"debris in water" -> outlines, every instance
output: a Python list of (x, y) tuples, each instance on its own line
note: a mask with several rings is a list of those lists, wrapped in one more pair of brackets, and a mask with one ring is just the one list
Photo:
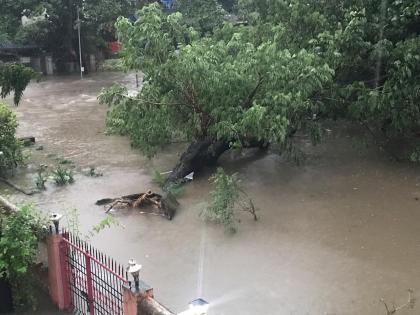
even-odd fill
[(194, 172), (192, 172), (190, 173), (183, 178), (188, 181), (192, 181), (194, 176)]
[(415, 305), (416, 300), (413, 296), (414, 290), (412, 289), (408, 289), (408, 299), (407, 303), (404, 304), (399, 306), (392, 305), (392, 307), (387, 304), (383, 298), (380, 301), (384, 304), (387, 314), (388, 315), (394, 314), (401, 310), (402, 309), (406, 308), (413, 309)]
[[(128, 195), (117, 198), (107, 198), (96, 201), (96, 205), (104, 205), (111, 204), (106, 208), (106, 213), (110, 212), (114, 207), (133, 208), (146, 208), (151, 206), (151, 210), (146, 212), (142, 211), (139, 213), (146, 214), (150, 214), (163, 216), (171, 220), (173, 217), (179, 204), (173, 195), (169, 193), (167, 193), (163, 196), (157, 193), (155, 193), (150, 190), (144, 193)], [(156, 209), (159, 211), (156, 212), (152, 209)]]

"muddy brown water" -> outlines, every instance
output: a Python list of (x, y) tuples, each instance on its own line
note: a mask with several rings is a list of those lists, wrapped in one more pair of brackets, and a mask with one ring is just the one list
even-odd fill
[[(417, 298), (420, 292), (420, 181), (420, 168), (411, 165), (393, 162), (372, 146), (365, 147), (352, 134), (353, 130), (334, 124), (322, 145), (312, 148), (302, 138), (302, 145), (309, 158), (302, 166), (297, 166), (272, 153), (263, 154), (254, 152), (226, 153), (220, 163), (230, 172), (237, 172), (243, 185), (259, 209), (260, 220), (256, 222), (244, 214), (239, 216), (238, 232), (233, 235), (225, 233), (222, 228), (202, 222), (198, 214), (204, 208), (209, 188), (207, 172), (187, 186), (185, 194), (180, 200), (181, 207), (173, 221), (125, 210), (112, 212), (118, 224), (91, 238), (92, 244), (125, 264), (129, 258), (136, 258), (143, 266), (141, 277), (154, 287), (156, 298), (176, 312), (184, 310), (191, 299), (201, 295), (212, 303), (211, 314), (387, 314), (380, 298), (397, 305), (407, 302), (407, 289), (413, 288)], [(71, 159), (75, 164), (76, 180), (74, 184), (59, 188), (49, 185), (46, 192), (26, 198), (2, 186), (2, 192), (16, 202), (29, 201), (46, 212), (55, 211), (67, 213), (74, 208), (78, 208), (80, 233), (85, 234), (105, 217), (104, 209), (93, 204), (97, 199), (155, 189), (152, 179), (153, 170), (166, 171), (173, 166), (182, 150), (183, 144), (171, 145), (151, 161), (130, 147), (126, 138), (105, 135), (106, 107), (98, 104), (96, 97), (101, 88), (118, 81), (134, 88), (135, 76), (104, 72), (81, 81), (76, 77), (58, 77), (29, 85), (21, 104), (16, 110), (20, 125), (18, 134), (35, 136), (43, 151), (32, 150), (27, 168), (17, 172), (13, 181), (27, 187), (31, 186), (33, 173), (39, 163), (54, 164), (57, 158)], [(104, 173), (102, 177), (94, 178), (82, 175), (81, 170), (92, 165)], [(396, 314), (420, 314), (420, 304), (413, 309), (404, 309)]]

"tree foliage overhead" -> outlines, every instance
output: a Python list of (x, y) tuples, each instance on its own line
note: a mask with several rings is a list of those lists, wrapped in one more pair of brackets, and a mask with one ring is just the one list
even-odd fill
[(242, 15), (261, 30), (272, 25), (280, 25), (289, 31), (290, 37), (286, 40), (288, 45), (296, 45), (315, 52), (336, 72), (330, 87), (319, 92), (317, 96), (323, 104), (323, 109), (320, 114), (327, 117), (342, 117), (367, 123), (380, 129), (388, 135), (407, 135), (420, 130), (419, 112), (420, 90), (420, 2), (413, 0), (403, 1), (399, 0), (339, 1), (302, 1), (298, 0), (282, 1), (261, 1), (239, 0), (239, 7)]
[(208, 206), (201, 212), (200, 216), (207, 221), (210, 221), (219, 224), (223, 224), (227, 231), (236, 232), (236, 224), (241, 221), (237, 217), (237, 212), (247, 212), (251, 214), (256, 222), (258, 219), (256, 212), (257, 210), (252, 201), (241, 187), (241, 183), (236, 174), (227, 175), (222, 168), (218, 168), (215, 174), (209, 179), (212, 184), (213, 189), (209, 194), (210, 198)]
[(37, 77), (36, 73), (30, 68), (24, 66), (20, 64), (0, 64), (0, 94), (1, 98), (7, 97), (10, 93), (14, 93), (14, 103), (17, 107), (23, 95), (23, 91), (24, 91), (31, 80)]
[[(233, 146), (246, 146), (252, 143), (272, 143), (285, 144), (299, 130), (311, 132), (314, 140), (319, 140), (319, 118), (344, 118), (364, 123), (383, 131), (386, 135), (401, 134), (408, 135), (420, 131), (419, 99), (420, 95), (420, 3), (415, 0), (324, 1), (314, 0), (263, 0), (259, 1), (239, 0), (237, 4), (237, 15), (243, 23), (215, 23), (210, 31), (204, 31), (200, 23), (192, 23), (188, 11), (165, 14), (156, 3), (145, 7), (139, 13), (140, 20), (133, 24), (126, 19), (119, 19), (117, 26), (122, 44), (125, 67), (145, 72), (144, 88), (136, 97), (127, 97), (125, 88), (117, 85), (102, 94), (101, 100), (111, 106), (107, 123), (111, 130), (129, 136), (133, 144), (150, 155), (176, 135), (190, 139), (193, 144), (181, 158), (194, 166), (183, 168), (185, 172), (198, 166), (192, 155), (204, 157), (202, 150), (214, 151), (216, 155)], [(197, 147), (206, 140), (211, 146)], [(190, 7), (193, 12), (201, 12), (199, 8)], [(186, 5), (190, 1), (180, 1)]]

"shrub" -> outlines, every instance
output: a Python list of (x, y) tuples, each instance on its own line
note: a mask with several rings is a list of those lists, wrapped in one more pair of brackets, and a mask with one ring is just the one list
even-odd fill
[(52, 172), (52, 177), (56, 184), (56, 185), (61, 186), (74, 182), (73, 172), (71, 170), (64, 168), (63, 168), (60, 164), (57, 169), (53, 171)]
[(47, 181), (48, 177), (47, 166), (45, 165), (40, 165), (37, 170), (37, 173), (35, 177), (35, 183), (36, 187), (40, 190), (44, 190), (46, 189), (45, 184)]
[(0, 103), (0, 173), (4, 173), (6, 171), (14, 168), (18, 166), (18, 164), (22, 162), (23, 158), (21, 150), (22, 146), (19, 140), (15, 136), (17, 125), (16, 116), (10, 108), (6, 104)]
[(236, 231), (235, 223), (234, 208), (236, 202), (239, 197), (238, 180), (235, 174), (231, 176), (227, 175), (222, 168), (218, 168), (216, 174), (211, 177), (210, 180), (213, 186), (213, 189), (210, 193), (210, 202), (207, 208), (202, 213), (202, 217), (207, 220), (224, 225), (226, 229), (233, 232)]
[(258, 219), (256, 212), (257, 210), (252, 201), (240, 186), (240, 180), (238, 179), (236, 174), (230, 175), (226, 174), (222, 168), (218, 168), (216, 173), (210, 179), (214, 188), (210, 193), (210, 201), (208, 207), (200, 214), (204, 219), (213, 222), (224, 225), (227, 230), (231, 232), (236, 232), (236, 222), (235, 215), (237, 211), (241, 211), (250, 213), (256, 222)]
[(46, 220), (36, 214), (33, 210), (31, 206), (26, 205), (21, 207), (18, 211), (11, 213), (6, 213), (0, 210), (0, 278), (4, 278), (8, 280), (12, 287), (14, 299), (14, 303), (16, 307), (30, 306), (35, 307), (35, 302), (33, 293), (34, 291), (32, 286), (33, 282), (31, 271), (31, 266), (35, 263), (38, 246), (38, 242), (43, 236), (45, 232), (44, 227)]

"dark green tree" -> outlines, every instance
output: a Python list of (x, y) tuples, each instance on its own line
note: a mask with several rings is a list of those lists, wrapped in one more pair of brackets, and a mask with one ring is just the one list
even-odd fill
[[(140, 14), (140, 20), (134, 25), (124, 19), (119, 19), (118, 28), (123, 46), (123, 57), (126, 68), (144, 71), (145, 75), (144, 87), (137, 97), (127, 97), (124, 87), (116, 86), (101, 95), (101, 100), (111, 106), (108, 118), (109, 129), (129, 136), (134, 145), (153, 155), (158, 147), (177, 137), (188, 139), (191, 143), (170, 176), (168, 181), (173, 181), (214, 161), (226, 150), (232, 147), (277, 144), (290, 149), (290, 138), (299, 130), (308, 131), (316, 143), (320, 137), (319, 121), (325, 118), (340, 118), (359, 122), (388, 136), (396, 135), (409, 137), (420, 132), (419, 98), (420, 94), (420, 52), (419, 31), (420, 3), (414, 0), (404, 1), (397, 0), (341, 1), (263, 0), (259, 1), (239, 0), (237, 13), (247, 24), (236, 26), (226, 22), (222, 26), (217, 23), (204, 33), (201, 24), (191, 23), (190, 17), (178, 12), (167, 15), (155, 4), (144, 7)], [(200, 12), (199, 8), (190, 7), (193, 12)]]
[(420, 62), (420, 3), (414, 0), (402, 1), (398, 0), (340, 1), (304, 1), (298, 0), (276, 1), (263, 0), (259, 1), (239, 0), (239, 13), (245, 19), (255, 26), (258, 36), (264, 40), (264, 34), (271, 32), (273, 25), (284, 29), (287, 36), (281, 38), (281, 42), (290, 47), (300, 47), (314, 52), (320, 57), (334, 70), (335, 74), (329, 85), (318, 91), (314, 97), (320, 104), (317, 118), (342, 118), (359, 122), (372, 130), (376, 130), (387, 139), (394, 136), (410, 137), (420, 132), (419, 110), (420, 84), (419, 72)]
[(14, 104), (17, 106), (20, 101), (24, 91), (31, 80), (37, 77), (37, 74), (30, 68), (24, 66), (20, 64), (10, 63), (12, 64), (0, 64), (0, 97), (4, 98), (10, 94), (10, 93), (14, 93)]
[[(2, 12), (0, 19), (0, 38), (24, 44), (37, 44), (42, 46), (45, 50), (54, 54), (59, 66), (68, 61), (76, 61), (78, 46), (76, 23), (78, 7), (80, 11), (80, 17), (82, 28), (82, 39), (83, 51), (87, 53), (94, 52), (99, 47), (104, 47), (106, 37), (114, 34), (113, 26), (118, 16), (127, 16), (135, 12), (136, 2), (128, 0), (117, 1), (107, 0), (89, 0), (85, 1), (79, 0), (44, 0), (40, 1), (20, 0), (16, 1), (0, 0), (0, 5)], [(21, 25), (22, 15), (30, 18), (43, 17), (38, 21), (26, 26)]]

